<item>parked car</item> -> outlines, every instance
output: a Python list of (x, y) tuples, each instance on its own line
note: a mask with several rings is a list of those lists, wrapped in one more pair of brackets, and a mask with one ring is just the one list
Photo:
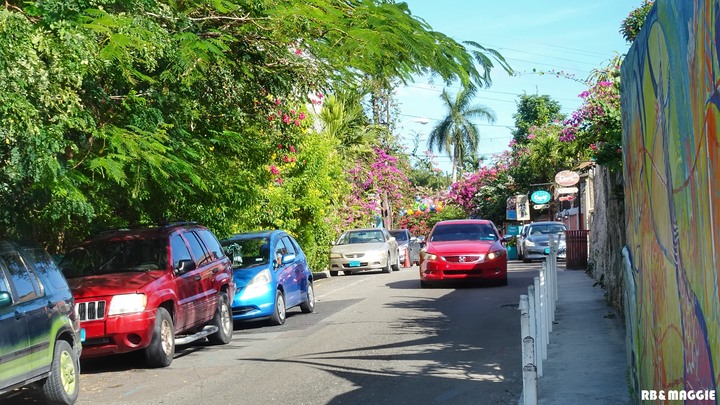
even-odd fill
[[(561, 237), (567, 229), (565, 225), (561, 222), (549, 221), (542, 221), (529, 224), (522, 242), (523, 257), (523, 261), (527, 263), (533, 260), (544, 259), (550, 253), (549, 244), (549, 236), (552, 235), (557, 238)], [(562, 247), (564, 253), (564, 238), (562, 238), (562, 243), (558, 248)]]
[(80, 366), (79, 360), (82, 350), (80, 326), (74, 310), (74, 299), (66, 280), (56, 264), (43, 248), (32, 244), (6, 241), (0, 241), (0, 395), (4, 395), (17, 388), (34, 384), (40, 386), (48, 403), (59, 404), (72, 404), (78, 399)]
[(520, 231), (516, 238), (516, 243), (518, 254), (518, 259), (521, 260), (523, 259), (523, 240), (525, 237), (527, 229), (529, 226), (529, 224), (523, 224)]
[(330, 252), (330, 276), (337, 276), (341, 270), (347, 275), (358, 272), (379, 269), (386, 273), (400, 270), (400, 258), (398, 250), (398, 241), (384, 228), (349, 229), (342, 234), (334, 244)]
[(419, 261), (420, 243), (416, 237), (411, 234), (409, 230), (405, 229), (389, 230), (389, 233), (397, 240), (399, 252), (400, 258), (399, 256), (400, 263), (405, 263), (406, 259), (406, 255), (409, 255), (409, 262), (411, 266), (420, 262)]
[(494, 281), (501, 285), (507, 285), (507, 252), (502, 243), (510, 240), (510, 236), (503, 238), (492, 221), (479, 219), (441, 221), (435, 224), (427, 240), (427, 246), (420, 252), (421, 257), (419, 270), (421, 287), (425, 288), (444, 281), (478, 281), (485, 280)]
[(231, 262), (210, 230), (193, 222), (180, 222), (140, 228), (111, 230), (99, 233), (65, 254), (60, 264), (75, 297), (77, 314), (86, 333), (83, 352), (84, 358), (142, 350), (149, 367), (164, 367), (171, 364), (176, 346), (207, 337), (211, 344), (228, 344), (232, 337), (233, 325), (230, 307), (235, 290)]
[(311, 313), (315, 311), (314, 279), (303, 250), (294, 238), (282, 230), (268, 231), (238, 234), (221, 241), (221, 245), (232, 259), (236, 291), (232, 306), (232, 315), (234, 320), (249, 320), (268, 319), (273, 325), (281, 325), (285, 323), (288, 309), (298, 305), (303, 313)]

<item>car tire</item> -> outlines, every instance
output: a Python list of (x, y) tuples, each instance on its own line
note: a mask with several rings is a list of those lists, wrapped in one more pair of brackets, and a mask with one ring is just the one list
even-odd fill
[(391, 258), (390, 252), (388, 252), (387, 260), (386, 261), (386, 265), (383, 267), (382, 272), (385, 273), (390, 273), (391, 271), (391, 266), (390, 262)]
[(392, 271), (399, 271), (400, 269), (400, 264), (399, 253), (396, 258), (396, 264), (393, 264), (392, 267)]
[(335, 277), (338, 276), (339, 272), (337, 271), (329, 271), (331, 277)]
[(306, 295), (306, 299), (300, 306), (302, 313), (310, 313), (314, 312), (315, 308), (315, 303), (314, 286), (313, 282), (309, 282), (308, 285)]
[(155, 323), (150, 344), (144, 351), (146, 362), (149, 367), (154, 368), (167, 367), (172, 363), (175, 351), (175, 332), (172, 318), (165, 308), (161, 307), (157, 310)]
[(72, 404), (76, 402), (79, 392), (79, 373), (80, 367), (77, 353), (67, 341), (63, 340), (59, 340), (55, 342), (55, 347), (49, 375), (42, 386), (43, 393), (50, 404)]
[(228, 297), (225, 292), (221, 292), (218, 296), (218, 306), (214, 316), (209, 325), (218, 326), (218, 332), (208, 336), (208, 341), (214, 345), (221, 345), (228, 344), (232, 339), (234, 323)]
[(270, 324), (278, 326), (284, 324), (286, 319), (286, 310), (284, 296), (281, 290), (276, 290), (276, 296), (274, 310), (270, 318)]

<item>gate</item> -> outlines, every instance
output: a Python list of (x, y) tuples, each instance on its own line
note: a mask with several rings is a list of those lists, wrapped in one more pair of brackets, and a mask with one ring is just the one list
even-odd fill
[(566, 268), (571, 269), (583, 269), (587, 268), (588, 250), (588, 230), (565, 230), (566, 238)]

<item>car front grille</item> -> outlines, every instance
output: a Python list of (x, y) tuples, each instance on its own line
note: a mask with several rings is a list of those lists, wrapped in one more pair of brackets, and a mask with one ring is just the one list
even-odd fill
[(82, 302), (76, 304), (76, 313), (80, 322), (85, 321), (102, 319), (105, 317), (106, 303), (104, 300), (100, 301)]
[(364, 256), (364, 253), (350, 253), (352, 254), (347, 254), (343, 256), (346, 258), (359, 258)]
[(460, 255), (458, 256), (445, 256), (443, 257), (445, 261), (453, 263), (467, 263), (476, 262), (482, 259), (483, 257), (484, 256), (472, 255)]

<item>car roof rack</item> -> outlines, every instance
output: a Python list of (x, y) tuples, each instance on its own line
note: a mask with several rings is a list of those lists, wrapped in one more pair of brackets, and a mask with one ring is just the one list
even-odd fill
[(157, 224), (163, 228), (166, 228), (178, 226), (194, 225), (198, 225), (197, 221), (180, 220), (178, 221), (162, 221)]

